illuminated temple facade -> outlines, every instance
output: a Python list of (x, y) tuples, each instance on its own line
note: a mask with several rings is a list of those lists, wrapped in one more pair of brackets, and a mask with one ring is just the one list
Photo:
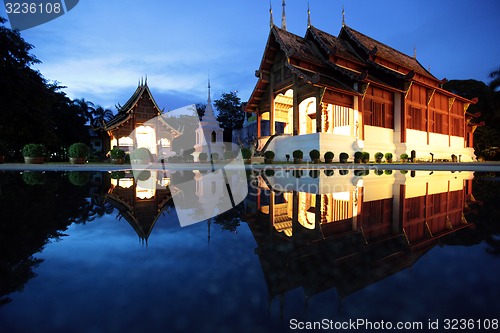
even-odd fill
[(152, 155), (156, 160), (176, 154), (172, 150), (172, 140), (182, 134), (167, 123), (162, 115), (162, 111), (158, 106), (151, 93), (146, 81), (140, 82), (135, 92), (124, 105), (119, 107), (118, 112), (112, 119), (105, 124), (103, 128), (108, 134), (110, 138), (110, 148), (117, 147), (127, 152), (131, 152), (139, 148), (147, 148)]
[(259, 69), (255, 72), (258, 79), (245, 110), (252, 113), (251, 119), (256, 119), (256, 136), (258, 140), (258, 150), (273, 150), (276, 154), (276, 159), (282, 159), (299, 147), (307, 158), (309, 150), (318, 149), (322, 154), (331, 150), (337, 158), (341, 152), (346, 152), (352, 158), (355, 151), (368, 151), (373, 159), (375, 152), (391, 153), (398, 158), (403, 152), (411, 156), (412, 150), (417, 160), (429, 160), (432, 153), (436, 159), (451, 159), (451, 153), (461, 157), (461, 161), (471, 161), (475, 158), (473, 144), (474, 124), (469, 121), (475, 116), (467, 113), (469, 105), (475, 102), (454, 94), (441, 88), (446, 80), (439, 80), (420, 64), (415, 55), (409, 56), (343, 24), (338, 36), (334, 36), (309, 24), (304, 38), (286, 31), (286, 24), (280, 28), (273, 24), (271, 15), (271, 28)]

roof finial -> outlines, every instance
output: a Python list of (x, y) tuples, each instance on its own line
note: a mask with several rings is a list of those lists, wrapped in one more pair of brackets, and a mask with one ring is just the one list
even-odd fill
[(210, 81), (210, 77), (208, 77), (208, 101), (210, 104), (211, 100), (211, 88)]
[(145, 83), (144, 83), (147, 87), (147, 73), (145, 76)]
[(282, 16), (281, 29), (285, 30), (285, 31), (287, 30), (286, 23), (286, 18), (285, 7), (286, 5), (285, 0), (283, 0), (282, 3), (282, 8), (283, 6), (282, 12)]
[(417, 50), (416, 52), (416, 47), (414, 44), (413, 58), (416, 59), (416, 54)]
[(345, 12), (344, 5), (342, 5), (342, 27), (346, 26), (345, 25)]
[(270, 14), (270, 26), (271, 30), (274, 25), (273, 18), (272, 7), (271, 0), (270, 2), (269, 12)]
[(311, 21), (310, 10), (310, 6), (308, 1), (308, 11), (307, 9), (308, 17), (308, 26), (306, 27), (310, 28), (311, 26)]

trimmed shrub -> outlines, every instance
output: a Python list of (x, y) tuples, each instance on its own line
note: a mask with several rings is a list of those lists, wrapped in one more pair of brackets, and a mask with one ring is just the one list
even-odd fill
[(71, 158), (84, 158), (88, 157), (90, 150), (90, 148), (85, 144), (80, 142), (78, 143), (73, 143), (69, 148), (68, 152), (68, 156)]

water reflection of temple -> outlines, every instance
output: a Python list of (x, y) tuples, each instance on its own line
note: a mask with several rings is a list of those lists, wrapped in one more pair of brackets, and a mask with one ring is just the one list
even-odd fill
[(158, 219), (162, 214), (172, 196), (169, 185), (170, 179), (167, 173), (146, 170), (141, 172), (136, 171), (135, 179), (132, 171), (124, 172), (114, 172), (111, 176), (109, 192), (106, 195), (106, 199), (112, 203), (119, 211), (121, 216), (132, 226), (141, 240), (147, 241)]
[(257, 214), (247, 220), (258, 245), (257, 251), (268, 287), (270, 299), (280, 296), (295, 288), (303, 287), (306, 298), (334, 287), (342, 298), (375, 282), (411, 266), (425, 253), (438, 243), (441, 237), (470, 226), (463, 214), (463, 208), (471, 194), (472, 173), (430, 172), (419, 171), (406, 174), (394, 171), (377, 174), (372, 170), (368, 176), (356, 176), (352, 170), (342, 173), (337, 172), (314, 172), (304, 171), (301, 176), (291, 172), (280, 172), (268, 177), (259, 176), (254, 182)]

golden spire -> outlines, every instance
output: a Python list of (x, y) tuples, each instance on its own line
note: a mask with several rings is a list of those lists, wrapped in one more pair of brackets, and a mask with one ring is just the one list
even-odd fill
[(311, 27), (311, 21), (310, 10), (310, 6), (308, 1), (308, 11), (307, 9), (308, 17), (308, 26), (307, 26), (308, 28)]
[(270, 15), (270, 27), (271, 29), (274, 25), (273, 18), (272, 7), (271, 0), (270, 3), (269, 11)]
[(345, 25), (345, 13), (344, 6), (342, 6), (342, 27), (346, 26)]
[(282, 12), (282, 16), (281, 29), (285, 30), (285, 31), (287, 30), (286, 23), (286, 18), (285, 7), (286, 5), (285, 0), (283, 0), (282, 3), (282, 8), (283, 6)]

